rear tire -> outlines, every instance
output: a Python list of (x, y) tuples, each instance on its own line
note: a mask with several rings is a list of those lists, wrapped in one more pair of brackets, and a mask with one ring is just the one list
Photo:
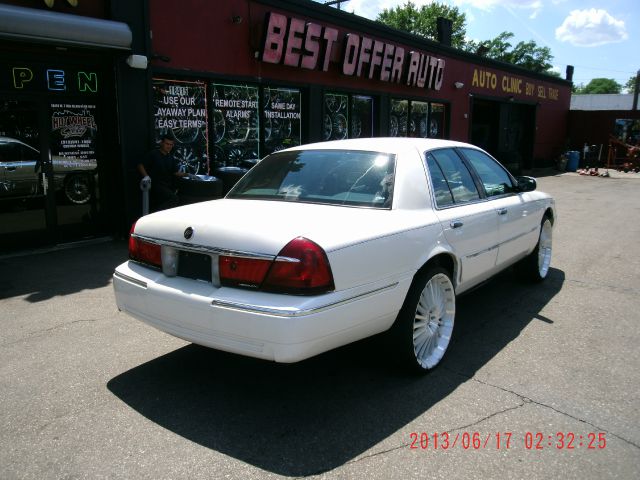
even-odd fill
[(437, 366), (442, 359), (450, 343), (453, 333), (455, 317), (455, 290), (448, 271), (440, 267), (432, 267), (417, 276), (408, 292), (406, 299), (390, 332), (392, 354), (398, 361), (401, 367), (413, 373), (427, 373)]
[(547, 277), (550, 267), (552, 252), (552, 241), (553, 225), (549, 216), (544, 215), (540, 230), (538, 243), (532, 252), (517, 265), (518, 272), (524, 280), (532, 282), (541, 282)]

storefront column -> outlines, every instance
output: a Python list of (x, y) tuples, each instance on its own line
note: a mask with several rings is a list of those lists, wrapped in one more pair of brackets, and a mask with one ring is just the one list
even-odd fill
[[(126, 212), (119, 225), (122, 232), (127, 233), (130, 226), (141, 214), (141, 192), (139, 188), (139, 176), (135, 166), (149, 151), (154, 146), (149, 144), (153, 122), (150, 65), (145, 69), (130, 67), (123, 56), (116, 64), (117, 92), (119, 116), (119, 140), (121, 152), (123, 177), (120, 191), (125, 192), (119, 200), (120, 204), (116, 210)], [(125, 0), (111, 0), (111, 14), (113, 19), (127, 23), (132, 30), (132, 54), (145, 56), (150, 63), (151, 57), (148, 1), (132, 2)]]

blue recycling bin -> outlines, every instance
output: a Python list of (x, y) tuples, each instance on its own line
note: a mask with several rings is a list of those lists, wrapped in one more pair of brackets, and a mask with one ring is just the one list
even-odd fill
[(580, 152), (578, 151), (568, 151), (567, 153), (567, 157), (568, 159), (566, 167), (566, 171), (573, 172), (577, 171), (579, 164), (580, 156)]

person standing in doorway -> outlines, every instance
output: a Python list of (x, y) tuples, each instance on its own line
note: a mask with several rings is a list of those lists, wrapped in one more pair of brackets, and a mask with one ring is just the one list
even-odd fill
[(145, 182), (151, 182), (150, 196), (151, 208), (154, 211), (162, 210), (175, 207), (179, 205), (179, 200), (176, 191), (175, 182), (177, 177), (189, 177), (188, 173), (180, 171), (180, 166), (178, 161), (175, 157), (172, 152), (175, 142), (169, 135), (163, 135), (157, 148), (152, 151), (145, 160), (137, 165), (137, 170)]

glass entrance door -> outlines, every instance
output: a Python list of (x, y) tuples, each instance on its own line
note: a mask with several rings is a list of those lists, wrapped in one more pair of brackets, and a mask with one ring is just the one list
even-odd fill
[(25, 100), (4, 99), (0, 97), (0, 246), (9, 248), (29, 245), (33, 239), (47, 234), (47, 192), (49, 184), (49, 178), (47, 174), (48, 156), (46, 152), (41, 152), (42, 145), (41, 130), (42, 125), (37, 102)]
[(48, 104), (47, 121), (49, 128), (49, 146), (51, 153), (52, 177), (56, 212), (57, 236), (60, 241), (66, 241), (94, 236), (99, 233), (100, 218), (98, 204), (99, 199), (98, 180), (98, 130), (97, 107), (94, 103), (86, 102), (67, 101)]
[(105, 228), (98, 185), (98, 135), (97, 104), (89, 102), (66, 101), (53, 103), (44, 99), (37, 100), (0, 97), (0, 254), (11, 250), (85, 239), (104, 234)]

